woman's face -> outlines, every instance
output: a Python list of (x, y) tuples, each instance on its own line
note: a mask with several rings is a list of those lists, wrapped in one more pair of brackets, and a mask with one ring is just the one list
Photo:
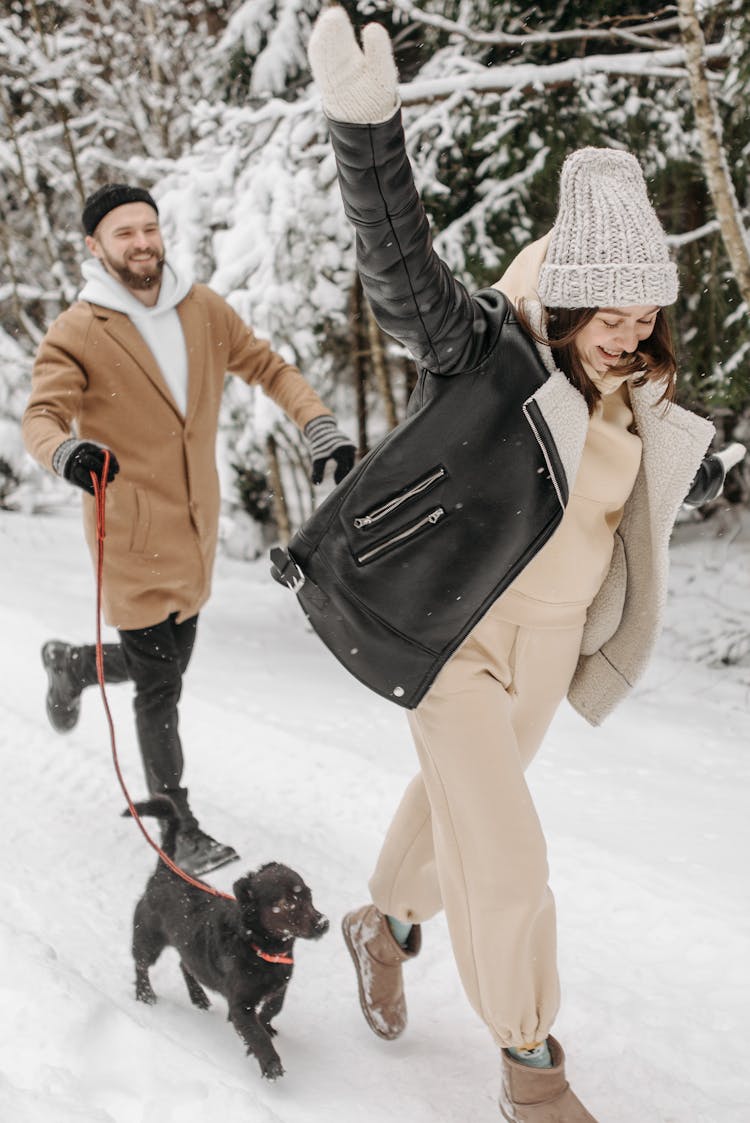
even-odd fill
[(651, 335), (659, 308), (655, 306), (629, 306), (622, 308), (599, 308), (593, 318), (577, 335), (574, 342), (579, 357), (587, 370), (595, 372), (598, 376), (615, 373), (618, 365), (625, 356), (636, 351), (640, 343)]

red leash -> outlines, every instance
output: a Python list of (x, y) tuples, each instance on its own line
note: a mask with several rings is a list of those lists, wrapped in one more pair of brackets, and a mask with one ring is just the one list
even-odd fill
[(96, 656), (97, 676), (109, 729), (113, 762), (117, 777), (131, 814), (147, 842), (157, 853), (162, 861), (176, 874), (188, 883), (216, 897), (234, 901), (234, 897), (192, 877), (180, 868), (159, 846), (150, 836), (137, 812), (124, 781), (120, 767), (117, 752), (114, 725), (105, 689), (104, 660), (101, 633), (101, 609), (105, 528), (105, 513), (106, 485), (109, 467), (110, 453), (104, 449), (105, 458), (100, 481), (92, 470), (91, 472), (96, 508), (97, 542), (98, 546), (97, 555)]

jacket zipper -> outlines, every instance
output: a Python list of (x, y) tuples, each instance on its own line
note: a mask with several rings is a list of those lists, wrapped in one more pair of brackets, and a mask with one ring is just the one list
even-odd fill
[(372, 525), (394, 512), (402, 505), (423, 492), (436, 482), (446, 476), (446, 469), (442, 467), (433, 472), (427, 477), (414, 484), (408, 491), (404, 492), (364, 515), (353, 519), (353, 526), (358, 529)]
[(414, 523), (395, 534), (386, 540), (380, 542), (361, 554), (357, 555), (356, 561), (361, 564), (371, 560), (391, 547), (409, 539), (427, 526), (436, 524), (445, 514), (445, 508), (438, 507)]
[(538, 405), (532, 398), (523, 403), (522, 410), (542, 451), (551, 479), (561, 506), (564, 510), (567, 503), (567, 485), (564, 493), (551, 460), (549, 450), (531, 413), (538, 411), (541, 416)]

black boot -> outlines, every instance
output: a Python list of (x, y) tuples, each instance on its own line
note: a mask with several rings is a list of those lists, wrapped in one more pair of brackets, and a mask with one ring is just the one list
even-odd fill
[(76, 670), (76, 649), (73, 645), (57, 640), (50, 640), (43, 645), (41, 652), (42, 661), (48, 677), (48, 689), (46, 697), (46, 712), (51, 725), (57, 732), (64, 733), (72, 730), (78, 722), (80, 711), (80, 698), (83, 684)]
[(240, 858), (231, 846), (219, 843), (197, 826), (191, 827), (179, 828), (176, 842), (175, 863), (185, 872), (194, 876), (201, 876)]
[(164, 791), (174, 804), (180, 820), (176, 837), (174, 862), (186, 873), (198, 877), (238, 859), (239, 855), (231, 846), (219, 843), (201, 829), (189, 806), (186, 789), (180, 788)]

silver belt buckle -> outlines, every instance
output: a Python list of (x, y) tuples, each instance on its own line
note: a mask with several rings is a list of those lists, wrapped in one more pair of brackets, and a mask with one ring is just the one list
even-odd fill
[(299, 567), (296, 562), (292, 559), (290, 554), (289, 558), (294, 570), (294, 575), (289, 582), (289, 587), (294, 594), (298, 593), (305, 583), (306, 577)]

